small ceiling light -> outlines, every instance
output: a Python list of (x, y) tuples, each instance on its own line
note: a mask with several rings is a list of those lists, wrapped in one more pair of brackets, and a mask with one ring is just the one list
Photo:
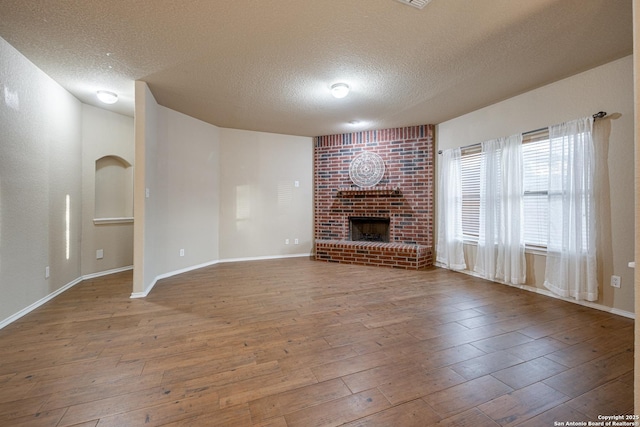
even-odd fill
[(350, 88), (349, 87), (346, 83), (336, 83), (331, 86), (331, 91), (332, 95), (336, 98), (342, 98), (346, 97), (349, 92)]
[(397, 0), (403, 3), (412, 6), (418, 9), (422, 9), (432, 0)]
[(97, 92), (97, 96), (100, 101), (107, 104), (112, 104), (116, 103), (118, 99), (118, 95), (115, 93), (108, 91), (100, 90), (98, 91)]

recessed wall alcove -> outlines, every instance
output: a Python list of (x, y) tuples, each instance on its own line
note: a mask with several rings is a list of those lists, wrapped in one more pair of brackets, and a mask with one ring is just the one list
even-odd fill
[(118, 156), (110, 155), (96, 160), (95, 165), (95, 203), (94, 222), (98, 224), (124, 222), (133, 222), (133, 168), (127, 161)]
[[(421, 125), (409, 127), (316, 137), (314, 141), (314, 167), (315, 189), (314, 202), (315, 226), (315, 258), (322, 261), (410, 268), (422, 268), (433, 264), (434, 179), (434, 125)], [(371, 187), (361, 188), (354, 185), (349, 178), (349, 166), (354, 158), (365, 151), (374, 153), (381, 157), (385, 164), (385, 172), (379, 183)], [(350, 218), (388, 218), (388, 242), (375, 239), (355, 241), (352, 237)], [(377, 231), (369, 234), (381, 234)]]

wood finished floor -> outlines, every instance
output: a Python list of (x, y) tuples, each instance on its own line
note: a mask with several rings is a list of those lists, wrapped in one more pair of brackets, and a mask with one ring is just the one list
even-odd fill
[(0, 331), (0, 426), (337, 426), (552, 426), (554, 421), (595, 421), (598, 415), (633, 414), (633, 320), (444, 270), (412, 271), (322, 263), (303, 259), (280, 260), (221, 264), (160, 281), (146, 299), (131, 299), (131, 272), (85, 281)]

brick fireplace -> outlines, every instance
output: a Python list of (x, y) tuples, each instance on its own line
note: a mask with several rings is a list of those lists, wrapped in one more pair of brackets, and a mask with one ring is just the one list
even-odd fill
[[(409, 127), (316, 137), (314, 143), (315, 259), (323, 261), (417, 269), (433, 265), (434, 175), (434, 125), (421, 125)], [(349, 177), (349, 167), (354, 158), (365, 151), (379, 155), (384, 162), (384, 175), (377, 185), (362, 188), (354, 185)], [(365, 239), (352, 240), (350, 220), (368, 218), (388, 223), (388, 241), (382, 241), (377, 236), (379, 232), (371, 232), (371, 228), (364, 228)]]

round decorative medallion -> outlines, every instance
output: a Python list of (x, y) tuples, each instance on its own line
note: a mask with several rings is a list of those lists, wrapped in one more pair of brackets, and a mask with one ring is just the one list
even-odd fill
[(383, 176), (385, 171), (385, 167), (384, 162), (380, 156), (371, 152), (363, 152), (354, 158), (351, 162), (349, 169), (349, 175), (352, 182), (359, 187), (372, 187), (379, 183)]

